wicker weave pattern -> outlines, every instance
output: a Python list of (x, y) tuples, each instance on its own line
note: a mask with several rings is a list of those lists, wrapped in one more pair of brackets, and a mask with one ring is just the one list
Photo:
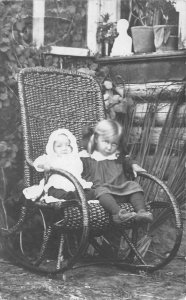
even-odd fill
[[(30, 68), (22, 70), (19, 75), (19, 94), (24, 135), (24, 147), (26, 159), (34, 160), (38, 156), (44, 153), (48, 138), (52, 131), (62, 127), (69, 129), (76, 137), (78, 142), (81, 140), (81, 135), (82, 127), (86, 125), (94, 126), (96, 122), (104, 118), (105, 118), (105, 111), (99, 85), (92, 77), (85, 74), (75, 73), (70, 73), (66, 71), (47, 68)], [(33, 177), (25, 167), (26, 186), (38, 182), (38, 175), (35, 173)]]
[[(99, 203), (90, 203), (89, 206), (89, 211), (90, 233), (94, 235), (101, 235), (104, 231), (108, 230), (108, 227), (113, 226), (113, 221), (112, 223), (111, 215), (106, 211), (103, 208)], [(83, 226), (83, 222), (82, 213), (80, 207), (76, 206), (71, 206), (73, 207), (68, 207), (64, 209), (64, 213), (65, 225), (63, 225), (63, 229), (70, 230), (78, 230), (82, 228)], [(119, 206), (123, 209), (124, 209), (129, 212), (130, 211), (134, 211), (134, 210), (131, 204), (127, 203), (123, 203)], [(125, 229), (129, 224), (131, 227), (131, 222), (128, 222), (128, 224), (125, 223)]]

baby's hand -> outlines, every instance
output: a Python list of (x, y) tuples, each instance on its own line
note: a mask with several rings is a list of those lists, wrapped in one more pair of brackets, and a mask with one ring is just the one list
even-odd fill
[(147, 172), (147, 171), (137, 164), (132, 164), (132, 166), (133, 172), (135, 177), (137, 177), (137, 172)]
[(43, 169), (45, 171), (49, 171), (51, 168), (50, 164), (48, 163), (50, 162), (46, 162), (42, 164), (40, 164), (39, 163), (38, 168)]

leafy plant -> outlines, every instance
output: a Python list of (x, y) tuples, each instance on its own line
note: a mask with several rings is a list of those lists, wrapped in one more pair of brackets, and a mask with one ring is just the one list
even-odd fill
[(175, 38), (177, 37), (177, 32), (173, 33), (175, 32), (172, 33), (172, 31), (176, 31), (172, 29), (174, 29), (174, 25), (172, 28), (172, 25), (167, 25), (165, 26), (155, 26), (154, 29), (154, 41), (157, 52), (163, 46), (164, 46), (168, 43), (169, 39), (169, 38), (172, 34), (174, 39)]
[(151, 26), (159, 24), (175, 24), (176, 20), (175, 19), (176, 12), (174, 7), (175, 1), (173, 0), (166, 0), (168, 1), (162, 0), (130, 0), (129, 3), (129, 8), (130, 12), (129, 17), (129, 23), (133, 25), (146, 25)]
[(0, 25), (1, 29), (0, 36), (0, 60), (1, 64), (0, 75), (0, 167), (7, 169), (16, 170), (18, 166), (16, 161), (19, 152), (22, 152), (22, 131), (20, 123), (20, 118), (18, 97), (17, 84), (17, 75), (20, 69), (26, 67), (40, 65), (42, 60), (41, 50), (37, 50), (31, 43), (27, 44), (15, 39), (15, 37), (19, 37), (21, 39), (21, 34), (23, 27), (22, 19), (20, 15), (24, 16), (25, 12), (24, 1), (22, 6), (15, 1), (8, 2), (2, 0), (0, 3)]
[(115, 38), (118, 34), (117, 33), (116, 27), (116, 23), (112, 22), (109, 22), (110, 16), (107, 12), (106, 14), (102, 15), (102, 21), (100, 22), (99, 23), (97, 30), (97, 42), (100, 43), (104, 41), (108, 41), (109, 43), (113, 43)]
[(128, 91), (127, 85), (121, 76), (117, 75), (114, 79), (110, 74), (109, 70), (107, 67), (103, 67), (98, 70), (96, 74), (96, 78), (100, 85), (102, 91), (103, 97), (105, 104), (107, 116), (112, 119), (116, 119), (125, 127), (127, 127), (130, 122), (134, 108), (134, 102)]

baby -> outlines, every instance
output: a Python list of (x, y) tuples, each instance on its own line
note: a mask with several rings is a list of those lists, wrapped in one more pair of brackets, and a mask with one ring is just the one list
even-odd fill
[[(83, 171), (83, 165), (78, 153), (78, 148), (75, 136), (67, 129), (59, 129), (51, 133), (48, 142), (46, 146), (46, 154), (41, 155), (35, 160), (33, 164), (36, 170), (39, 172), (49, 171), (50, 169), (59, 170), (61, 169), (67, 171), (75, 176), (85, 190), (89, 190), (93, 184), (91, 182), (87, 182), (80, 176)], [(44, 190), (46, 195), (44, 199), (47, 202), (51, 202), (56, 201), (56, 198), (65, 200), (77, 198), (74, 184), (70, 180), (65, 177), (58, 174), (54, 174), (49, 177), (47, 184), (45, 184), (43, 179), (41, 180), (39, 185), (35, 185), (27, 188), (23, 190), (23, 193), (26, 198), (34, 201), (39, 198)]]

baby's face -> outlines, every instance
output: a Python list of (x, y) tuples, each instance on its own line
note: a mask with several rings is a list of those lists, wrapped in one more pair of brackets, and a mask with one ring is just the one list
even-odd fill
[(70, 141), (66, 135), (62, 134), (60, 135), (59, 135), (57, 139), (54, 143), (54, 151), (57, 155), (58, 156), (63, 156), (64, 154), (68, 154), (72, 152), (72, 148), (70, 144)]

